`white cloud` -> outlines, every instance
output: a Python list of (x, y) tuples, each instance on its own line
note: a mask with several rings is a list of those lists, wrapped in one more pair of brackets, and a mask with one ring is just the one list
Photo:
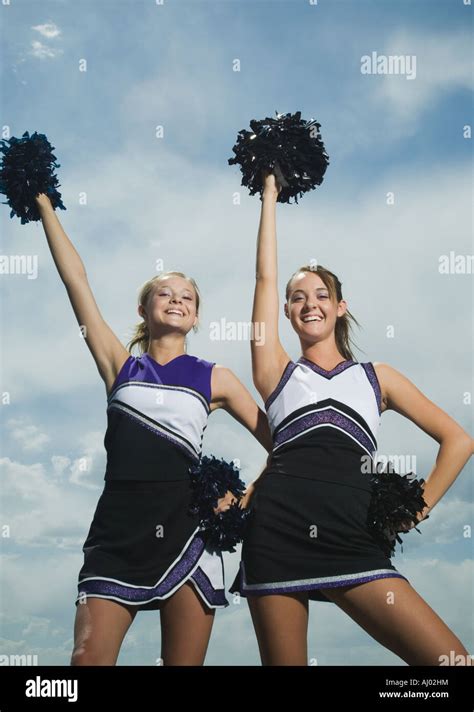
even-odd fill
[(45, 445), (50, 441), (49, 435), (43, 432), (36, 426), (27, 422), (26, 418), (14, 418), (7, 421), (6, 425), (13, 440), (17, 442), (24, 451), (34, 451), (38, 452), (43, 450)]
[(397, 120), (407, 120), (411, 123), (424, 111), (431, 110), (434, 104), (458, 89), (473, 90), (473, 76), (470, 63), (472, 38), (469, 32), (414, 32), (407, 29), (398, 30), (387, 39), (382, 54), (399, 56), (416, 55), (416, 78), (408, 81), (405, 76), (390, 75), (368, 76), (367, 81), (375, 83), (375, 101)]
[(91, 476), (97, 471), (95, 464), (99, 458), (103, 460), (104, 448), (103, 442), (104, 436), (102, 432), (91, 432), (84, 435), (80, 440), (80, 445), (83, 451), (81, 456), (75, 459), (71, 466), (71, 472), (70, 481), (75, 484), (91, 489), (95, 490), (99, 489), (96, 483), (90, 481)]
[[(79, 550), (86, 536), (88, 526), (92, 518), (94, 501), (99, 491), (99, 486), (90, 485), (72, 488), (68, 481), (59, 483), (56, 477), (50, 477), (49, 468), (41, 463), (26, 465), (13, 461), (8, 458), (1, 458), (0, 463), (2, 474), (3, 521), (10, 528), (10, 536), (4, 542), (4, 546), (48, 547)], [(96, 489), (92, 501), (88, 489)]]
[(474, 503), (461, 500), (459, 497), (451, 497), (450, 499), (442, 500), (438, 503), (430, 516), (430, 520), (426, 522), (426, 535), (430, 537), (435, 544), (444, 544), (463, 540), (469, 533), (469, 540), (471, 535), (468, 527), (472, 528), (474, 509)]
[(43, 36), (49, 39), (55, 38), (61, 34), (61, 30), (56, 24), (52, 22), (48, 22), (40, 25), (33, 26), (32, 29), (38, 32)]
[[(334, 81), (329, 92), (321, 91), (325, 81), (332, 82), (331, 71), (318, 66), (312, 91), (294, 95), (312, 104), (315, 96), (328, 123), (322, 137), (331, 134), (334, 155), (322, 190), (295, 206), (278, 206), (280, 295), (289, 272), (313, 256), (342, 276), (346, 297), (364, 326), (356, 340), (368, 351), (364, 359), (386, 360), (406, 374), (451, 413), (460, 413), (459, 394), (468, 389), (469, 324), (467, 279), (436, 274), (437, 257), (451, 247), (470, 250), (470, 169), (435, 156), (431, 164), (392, 165), (377, 165), (377, 174), (363, 180), (343, 167), (344, 159), (361, 148), (391, 150), (416, 134), (423, 116), (457, 89), (470, 88), (466, 34), (400, 32), (386, 36), (375, 27), (384, 54), (417, 54), (417, 80), (383, 76), (359, 78), (357, 85), (344, 83), (357, 62), (355, 47), (362, 35), (340, 26), (353, 50), (350, 69), (344, 66), (339, 96)], [(115, 152), (95, 151), (92, 172), (89, 153), (64, 162), (59, 174), (68, 211), (57, 214), (84, 259), (101, 312), (123, 342), (136, 319), (136, 289), (155, 271), (158, 258), (197, 277), (204, 296), (202, 333), (190, 338), (190, 351), (228, 365), (252, 389), (248, 343), (209, 342), (206, 323), (224, 317), (248, 321), (251, 311), (255, 239), (260, 204), (240, 187), (240, 171), (225, 164), (237, 132), (245, 124), (235, 114), (258, 117), (265, 95), (257, 77), (220, 72), (229, 48), (208, 45), (209, 20), (199, 15), (200, 36), (187, 34), (187, 23), (180, 23), (160, 49), (160, 74), (143, 79), (133, 64), (117, 63), (124, 94), (103, 107), (121, 139)], [(40, 255), (40, 275), (33, 284), (4, 279), (4, 307), (22, 318), (5, 320), (4, 378), (12, 395), (12, 412), (35, 414), (38, 423), (47, 420), (56, 442), (79, 439), (78, 451), (52, 454), (51, 459), (27, 465), (13, 453), (3, 460), (6, 522), (11, 525), (13, 553), (4, 558), (2, 593), (6, 622), (17, 633), (4, 633), (10, 649), (41, 651), (40, 663), (68, 664), (77, 575), (82, 559), (81, 549), (99, 491), (90, 491), (104, 450), (96, 419), (105, 415), (105, 390), (77, 326), (39, 224), (22, 225), (1, 214), (9, 244)], [(408, 552), (419, 558), (402, 557), (403, 573), (468, 646), (471, 637), (472, 562), (453, 563), (421, 557), (425, 545), (438, 544), (455, 560), (460, 528), (471, 516), (469, 479), (464, 477), (438, 506)], [(321, 664), (404, 664), (373, 641), (331, 603), (311, 604), (309, 653)], [(258, 651), (246, 602), (217, 613), (207, 661), (211, 664), (259, 664)], [(246, 457), (244, 476), (252, 480), (264, 456), (260, 446), (225, 413), (213, 414), (204, 441), (205, 449), (219, 455)], [(434, 461), (437, 445), (402, 417), (391, 413), (382, 420), (381, 451), (418, 453), (420, 462)], [(139, 613), (118, 662), (154, 664), (159, 652), (158, 613)], [(156, 58), (156, 28), (149, 22), (144, 30), (140, 68)], [(56, 127), (67, 127), (54, 141), (61, 164), (61, 141), (75, 152), (67, 118), (70, 105), (62, 103)], [(280, 336), (291, 355), (297, 355), (299, 343), (282, 316)], [(37, 59), (54, 59), (63, 52), (37, 40), (30, 51)], [(201, 145), (215, 141), (220, 153), (224, 134), (230, 137), (225, 154), (214, 152), (204, 159), (199, 153)], [(33, 28), (43, 38), (54, 40), (62, 32), (51, 21)], [(238, 554), (225, 556), (228, 586), (237, 568)], [(82, 96), (92, 117), (97, 114), (93, 92)], [(386, 340), (386, 323), (396, 323), (396, 339)], [(89, 205), (79, 208), (76, 196), (86, 189)], [(396, 206), (385, 205), (385, 193), (396, 190)], [(165, 125), (164, 140), (153, 139), (156, 124)], [(278, 110), (288, 100), (275, 83)], [(25, 332), (35, 355), (13, 345), (24, 343)], [(351, 181), (349, 200), (337, 181)], [(232, 206), (233, 192), (241, 191), (242, 205)], [(29, 436), (41, 446), (41, 426)], [(312, 30), (307, 58), (312, 59), (315, 37)], [(116, 47), (104, 44), (99, 51), (114, 55)], [(342, 59), (339, 45), (328, 62)], [(188, 69), (180, 62), (188, 45)], [(95, 27), (105, 19), (98, 10)]]
[(60, 455), (53, 455), (51, 460), (53, 467), (54, 472), (59, 478), (63, 475), (67, 467), (70, 466), (71, 462), (70, 458)]
[(33, 56), (42, 60), (45, 59), (53, 59), (63, 54), (63, 50), (59, 49), (54, 49), (48, 46), (37, 40), (33, 40), (31, 44), (30, 54)]

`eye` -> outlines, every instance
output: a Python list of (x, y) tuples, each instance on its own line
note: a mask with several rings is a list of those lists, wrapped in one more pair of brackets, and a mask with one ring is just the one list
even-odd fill
[(294, 301), (299, 301), (303, 299), (303, 297), (299, 296), (298, 297), (294, 297), (293, 300)]
[(319, 297), (321, 299), (327, 299), (328, 297), (328, 295), (326, 294), (320, 294)]
[(185, 295), (184, 298), (192, 301), (192, 297), (189, 295)]

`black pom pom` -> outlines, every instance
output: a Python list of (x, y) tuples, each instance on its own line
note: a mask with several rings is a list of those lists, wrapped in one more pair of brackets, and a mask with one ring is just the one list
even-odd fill
[(241, 509), (237, 503), (233, 503), (226, 511), (211, 515), (203, 521), (203, 528), (207, 530), (208, 534), (208, 538), (207, 543), (211, 548), (223, 551), (235, 552), (235, 547), (243, 538), (245, 523), (247, 517), (249, 513), (249, 509)]
[(243, 176), (241, 184), (249, 188), (250, 195), (263, 192), (262, 169), (275, 174), (282, 188), (278, 196), (278, 202), (289, 203), (292, 196), (297, 204), (298, 197), (320, 185), (329, 162), (319, 131), (321, 125), (314, 120), (307, 121), (301, 120), (301, 111), (294, 114), (276, 114), (276, 118), (268, 118), (258, 121), (253, 119), (250, 123), (252, 131), (242, 130), (238, 133), (238, 138), (233, 150), (236, 155), (228, 160), (229, 165), (240, 164)]
[(8, 140), (0, 140), (0, 151), (3, 155), (0, 170), (0, 192), (5, 194), (7, 198), (6, 204), (11, 207), (10, 218), (16, 215), (21, 218), (21, 224), (41, 220), (35, 198), (39, 193), (47, 194), (54, 208), (66, 209), (61, 200), (61, 196), (56, 187), (60, 185), (53, 169), (60, 167), (52, 153), (54, 149), (45, 136), (36, 132), (30, 136), (27, 130), (20, 139), (13, 137)]
[[(372, 533), (387, 557), (391, 557), (395, 552), (396, 542), (400, 544), (403, 552), (403, 542), (399, 534), (401, 532), (407, 533), (411, 530), (404, 532), (403, 525), (412, 522), (416, 522), (416, 515), (422, 511), (427, 505), (423, 497), (423, 479), (417, 480), (412, 472), (405, 475), (399, 475), (390, 465), (385, 469), (371, 474), (372, 496), (369, 508), (367, 523)], [(415, 526), (416, 531), (421, 533), (419, 529)]]
[(236, 502), (226, 511), (215, 514), (213, 508), (217, 507), (218, 499), (223, 497), (230, 490), (238, 500), (242, 497), (245, 489), (245, 483), (240, 479), (238, 470), (233, 463), (228, 463), (222, 459), (212, 457), (203, 456), (197, 466), (192, 466), (189, 471), (194, 491), (189, 511), (193, 514), (199, 514), (200, 528), (207, 532), (207, 544), (215, 549), (234, 552), (236, 544), (242, 541), (244, 526), (249, 510), (240, 508)]

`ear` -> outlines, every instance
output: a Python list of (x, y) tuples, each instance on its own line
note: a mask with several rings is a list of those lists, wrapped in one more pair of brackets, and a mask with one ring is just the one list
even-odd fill
[(341, 300), (338, 305), (337, 310), (337, 316), (340, 317), (344, 315), (347, 311), (348, 307), (347, 303), (345, 300)]
[(290, 319), (289, 312), (287, 302), (285, 302), (284, 305), (284, 311), (286, 318)]
[(145, 319), (146, 317), (146, 312), (143, 306), (140, 304), (138, 307), (138, 312), (139, 316), (140, 316)]

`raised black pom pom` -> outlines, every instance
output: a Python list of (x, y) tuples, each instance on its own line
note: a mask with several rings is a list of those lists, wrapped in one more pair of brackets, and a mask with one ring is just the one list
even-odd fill
[[(423, 497), (423, 479), (418, 480), (412, 472), (402, 476), (394, 471), (390, 463), (387, 468), (371, 474), (372, 496), (369, 508), (367, 522), (370, 529), (387, 557), (394, 555), (397, 541), (400, 545), (403, 553), (403, 542), (400, 536), (400, 532), (407, 533), (412, 530), (405, 531), (402, 525), (416, 521), (416, 515), (422, 511), (427, 505)], [(416, 532), (421, 533), (415, 525)]]
[(301, 111), (294, 114), (276, 114), (276, 118), (268, 118), (258, 121), (253, 119), (250, 123), (252, 131), (242, 130), (238, 133), (238, 138), (233, 150), (236, 155), (228, 160), (229, 165), (240, 164), (243, 175), (241, 185), (247, 186), (251, 195), (263, 192), (262, 170), (274, 173), (282, 188), (278, 196), (278, 202), (289, 203), (292, 196), (297, 204), (298, 197), (320, 185), (329, 162), (319, 131), (321, 125), (314, 120), (308, 121), (301, 120)]
[(66, 209), (61, 200), (61, 196), (56, 187), (60, 185), (53, 169), (60, 167), (52, 152), (54, 148), (43, 134), (33, 133), (30, 138), (27, 130), (20, 139), (13, 137), (8, 140), (0, 140), (0, 151), (3, 155), (0, 170), (0, 192), (5, 194), (8, 200), (2, 204), (7, 204), (11, 207), (10, 218), (16, 215), (21, 218), (21, 224), (40, 220), (40, 215), (34, 198), (40, 193), (47, 194), (54, 208)]
[(213, 548), (234, 553), (236, 544), (242, 541), (244, 526), (249, 510), (240, 508), (236, 502), (228, 510), (215, 514), (213, 508), (217, 507), (218, 499), (223, 497), (230, 490), (239, 501), (245, 491), (245, 483), (239, 478), (239, 471), (234, 464), (214, 457), (203, 456), (197, 466), (190, 467), (189, 471), (194, 491), (189, 513), (198, 514), (201, 529), (206, 530), (208, 535), (207, 544)]

